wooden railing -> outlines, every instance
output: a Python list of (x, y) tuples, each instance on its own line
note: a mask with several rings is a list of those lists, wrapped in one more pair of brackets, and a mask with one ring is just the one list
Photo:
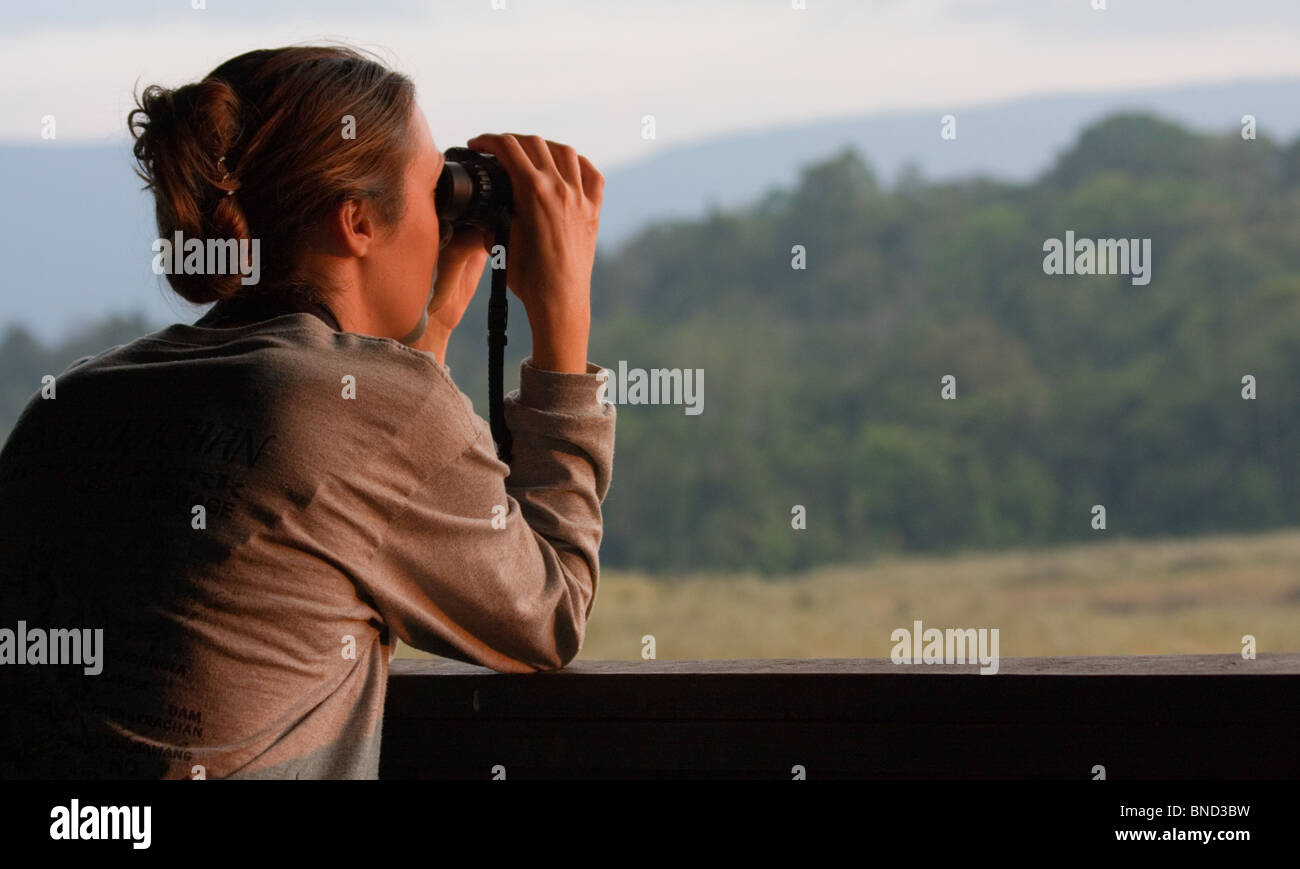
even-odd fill
[(1251, 661), (1236, 655), (1120, 657), (1003, 658), (995, 675), (979, 675), (977, 665), (903, 665), (868, 659), (575, 662), (561, 671), (523, 675), (503, 674), (457, 662), (398, 660), (391, 665), (380, 778), (746, 778), (757, 779), (826, 778), (1097, 778), (1102, 767), (1107, 779), (1300, 778), (1300, 654), (1264, 654)]

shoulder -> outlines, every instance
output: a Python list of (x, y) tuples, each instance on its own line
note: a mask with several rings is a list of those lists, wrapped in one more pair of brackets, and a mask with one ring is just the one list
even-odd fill
[(60, 396), (84, 397), (98, 405), (151, 405), (155, 414), (234, 418), (275, 431), (288, 443), (317, 442), (329, 438), (367, 442), (377, 451), (413, 439), (416, 452), (461, 451), (479, 436), (471, 404), (435, 357), (391, 339), (336, 332), (309, 314), (294, 314), (243, 327), (214, 329), (175, 324), (74, 364), (60, 376)]

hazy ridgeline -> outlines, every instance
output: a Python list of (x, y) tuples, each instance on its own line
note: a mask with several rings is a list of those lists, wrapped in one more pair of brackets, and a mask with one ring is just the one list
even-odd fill
[[(595, 265), (591, 359), (608, 367), (704, 369), (704, 412), (691, 416), (675, 405), (620, 405), (613, 487), (606, 503), (602, 564), (648, 571), (749, 570), (772, 573), (900, 551), (1014, 547), (1109, 537), (1180, 536), (1300, 525), (1300, 391), (1300, 143), (1197, 136), (1147, 116), (1117, 116), (1088, 129), (1051, 170), (1028, 186), (981, 180), (935, 185), (914, 177), (887, 191), (853, 152), (807, 168), (797, 189), (771, 191), (749, 210), (651, 227)], [(0, 435), (5, 435), (46, 374), (57, 373), (71, 360), (154, 329), (137, 318), (104, 323), (57, 348), (43, 348), (19, 327), (10, 328), (0, 345)], [(1128, 276), (1045, 275), (1043, 242), (1072, 230), (1076, 237), (1152, 239), (1151, 283), (1136, 287)], [(485, 280), (448, 352), (457, 381), (486, 415)], [(526, 324), (515, 306), (507, 358), (514, 364), (528, 349)], [(807, 508), (807, 530), (790, 528), (794, 504)], [(1106, 507), (1108, 530), (1093, 531), (1091, 509)], [(939, 397), (944, 375), (956, 377), (956, 400)], [(1255, 377), (1259, 397), (1243, 401), (1242, 377)], [(806, 248), (806, 269), (791, 268), (794, 245)]]

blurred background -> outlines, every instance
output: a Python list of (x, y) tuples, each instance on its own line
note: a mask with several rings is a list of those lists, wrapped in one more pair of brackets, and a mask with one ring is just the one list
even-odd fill
[[(703, 414), (686, 415), (681, 405), (620, 405), (613, 487), (607, 500), (600, 587), (582, 658), (638, 658), (649, 635), (659, 657), (888, 657), (894, 627), (998, 627), (1003, 655), (1236, 653), (1249, 633), (1264, 651), (1300, 651), (1300, 8), (1289, 0), (1150, 0), (1141, 4), (1084, 0), (833, 0), (576, 2), (572, 0), (339, 3), (178, 0), (110, 5), (86, 1), (8, 9), (0, 46), (0, 256), (0, 439), (40, 386), (74, 359), (202, 314), (152, 273), (153, 205), (132, 172), (126, 122), (134, 88), (193, 82), (227, 58), (254, 48), (340, 39), (371, 50), (414, 79), (440, 149), (482, 132), (536, 133), (577, 147), (607, 176), (593, 295), (592, 360), (606, 367), (703, 369)], [(1079, 238), (1151, 238), (1151, 278), (1044, 275), (1043, 243), (1070, 230)], [(448, 350), (453, 377), (486, 417), (486, 280)], [(528, 347), (526, 320), (512, 305), (507, 390)], [(956, 400), (940, 398), (944, 376), (956, 378)], [(1094, 505), (1106, 507), (1106, 529), (1094, 528)]]

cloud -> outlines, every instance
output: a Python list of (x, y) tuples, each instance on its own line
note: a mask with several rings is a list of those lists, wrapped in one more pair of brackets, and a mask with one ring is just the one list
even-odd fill
[[(255, 0), (209, 0), (205, 10), (191, 10), (188, 0), (138, 3), (125, 13), (113, 5), (82, 0), (44, 10), (28, 3), (0, 39), (0, 140), (38, 142), (42, 116), (55, 115), (61, 143), (125, 136), (133, 85), (176, 85), (199, 78), (222, 61), (249, 49), (340, 38), (376, 51), (413, 77), (441, 148), (482, 132), (534, 132), (574, 144), (603, 167), (640, 159), (675, 145), (741, 130), (891, 109), (951, 109), (1038, 93), (1119, 90), (1193, 82), (1300, 75), (1300, 46), (1294, 0), (1171, 0), (1162, 3), (1109, 0), (1106, 12), (1091, 11), (1088, 0), (808, 0), (807, 10), (735, 0), (506, 0), (505, 10), (492, 10), (489, 0), (422, 3), (388, 0), (370, 4), (323, 0), (269, 4)], [(641, 139), (640, 118), (656, 115), (658, 139)]]

